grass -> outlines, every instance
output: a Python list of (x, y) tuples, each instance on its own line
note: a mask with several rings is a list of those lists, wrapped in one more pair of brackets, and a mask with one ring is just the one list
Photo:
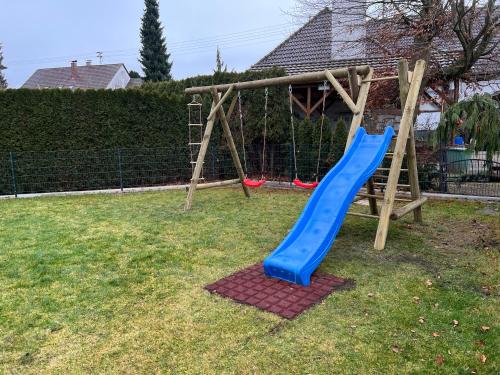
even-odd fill
[(321, 266), (321, 271), (355, 279), (355, 289), (334, 294), (293, 321), (286, 321), (276, 316), (211, 295), (203, 290), (204, 285), (261, 260), (280, 242), (297, 217), (307, 198), (306, 193), (260, 190), (248, 201), (237, 189), (223, 189), (199, 192), (192, 212), (183, 213), (184, 192), (177, 192), (44, 198), (0, 201), (0, 373), (270, 373), (395, 373), (498, 373), (499, 337), (499, 205), (457, 202), (431, 202), (424, 207), (425, 225), (413, 225), (409, 219), (392, 224), (386, 251), (373, 251), (376, 222), (349, 216), (333, 248)]

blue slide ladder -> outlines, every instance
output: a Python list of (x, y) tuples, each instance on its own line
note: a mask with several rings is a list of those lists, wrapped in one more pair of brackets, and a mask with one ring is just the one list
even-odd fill
[(360, 189), (375, 172), (382, 161), (388, 149), (395, 134), (393, 128), (388, 126), (383, 135), (367, 135), (365, 128), (358, 128), (352, 143), (342, 158), (324, 177), (313, 193), (293, 228), (280, 244), (264, 261), (264, 267), (266, 275), (306, 286), (310, 284), (310, 276), (323, 260), (331, 247), (345, 218), (349, 207)]

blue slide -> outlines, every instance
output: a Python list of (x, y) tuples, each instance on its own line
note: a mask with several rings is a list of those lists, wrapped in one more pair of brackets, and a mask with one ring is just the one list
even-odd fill
[(383, 160), (395, 133), (392, 127), (387, 127), (383, 135), (368, 135), (364, 128), (359, 128), (349, 148), (342, 158), (327, 174), (316, 188), (296, 223), (282, 242), (264, 261), (264, 267), (266, 275), (306, 286), (310, 284), (310, 276), (319, 265), (328, 252), (345, 218), (348, 209), (359, 190), (374, 173)]

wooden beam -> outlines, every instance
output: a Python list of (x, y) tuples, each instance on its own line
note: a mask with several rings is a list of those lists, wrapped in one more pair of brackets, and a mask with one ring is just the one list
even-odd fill
[(199, 190), (226, 186), (233, 185), (237, 184), (241, 182), (239, 178), (238, 179), (234, 179), (222, 181), (213, 182), (200, 184), (197, 185), (196, 189)]
[(229, 108), (226, 114), (226, 117), (228, 121), (230, 121), (232, 116), (234, 112), (235, 107), (237, 103), (237, 99), (238, 99), (237, 95), (235, 95), (232, 100), (230, 104)]
[(383, 77), (373, 78), (369, 80), (365, 79), (361, 81), (363, 82), (374, 82), (388, 80), (397, 80), (399, 76), (395, 75), (397, 76), (387, 76)]
[[(388, 183), (377, 183), (379, 182), (373, 184), (378, 187), (380, 187), (379, 186), (383, 188), (388, 186)], [(398, 182), (397, 187), (409, 189), (410, 187), (410, 185), (408, 184), (399, 184)], [(389, 177), (388, 178), (389, 180)]]
[(351, 97), (354, 102), (356, 102), (358, 98), (360, 86), (357, 73), (355, 67), (349, 67), (348, 70), (348, 80), (350, 89)]
[[(242, 167), (237, 151), (231, 132), (224, 110), (221, 106), (219, 106), (218, 113), (218, 117), (220, 118), (226, 140), (231, 153), (232, 158), (239, 177), (244, 194), (248, 197), (250, 197), (250, 193), (249, 188), (242, 182), (245, 178), (245, 174)], [(219, 96), (216, 89), (212, 87), (212, 96), (216, 107), (219, 100)]]
[(396, 209), (392, 212), (391, 216), (391, 220), (396, 220), (407, 214), (412, 211), (415, 211), (415, 209), (419, 208), (427, 201), (427, 197), (421, 197), (402, 207)]
[(419, 94), (420, 88), (426, 65), (424, 60), (417, 60), (412, 79), (400, 124), (398, 136), (395, 147), (390, 171), (379, 221), (375, 243), (374, 245), (375, 249), (380, 250), (384, 249), (387, 237), (389, 226), (390, 216), (393, 210), (395, 196), (397, 191), (398, 181), (402, 164), (407, 141), (413, 121)]
[(291, 95), (293, 101), (306, 115), (307, 117), (307, 109), (293, 93)]
[[(184, 210), (186, 211), (191, 209), (194, 196), (204, 162), (204, 160), (210, 139), (213, 128), (215, 121), (214, 117), (212, 120), (208, 121), (205, 130), (202, 141), (193, 173), (187, 196)], [(216, 103), (213, 100), (211, 109), (215, 108)]]
[[(416, 113), (415, 113), (410, 125), (408, 136), (408, 140), (406, 144), (406, 150), (408, 169), (408, 177), (410, 186), (411, 196), (413, 200), (417, 200), (421, 198), (421, 194), (419, 184), (417, 160), (416, 159), (416, 147), (415, 142), (414, 127), (413, 125), (416, 118)], [(401, 109), (406, 103), (409, 89), (408, 64), (407, 59), (401, 59), (398, 64)], [(423, 221), (421, 207), (416, 205), (414, 212), (414, 220), (419, 223)]]
[[(311, 110), (311, 114), (312, 114), (322, 105), (323, 101), (323, 94), (321, 98), (312, 106)], [(329, 89), (325, 95), (325, 101), (334, 91)]]
[[(208, 86), (185, 88), (185, 94), (196, 94), (209, 93), (213, 87), (218, 91), (223, 91), (228, 89), (232, 84), (236, 90), (261, 88), (275, 86), (280, 86), (320, 82), (325, 81), (325, 71), (319, 71), (317, 72), (313, 72), (287, 76), (250, 81), (231, 84), (227, 84)], [(332, 75), (337, 78), (346, 78), (348, 74), (347, 68), (340, 68), (338, 69), (330, 70)], [(370, 68), (366, 65), (356, 66), (356, 70), (357, 74), (364, 76), (368, 73)]]
[(216, 114), (219, 109), (223, 104), (226, 100), (233, 90), (234, 86), (230, 86), (222, 98), (223, 99), (220, 99), (216, 105), (216, 107), (212, 109), (208, 117), (207, 116), (207, 121), (209, 121), (214, 118)]
[(348, 210), (347, 215), (360, 217), (367, 218), (375, 219), (379, 219), (379, 216), (375, 215), (359, 213), (350, 211), (349, 212)]
[[(374, 198), (378, 200), (382, 200), (384, 199), (384, 195), (376, 194), (356, 193), (358, 194), (356, 195), (364, 199), (367, 198)], [(412, 200), (408, 198), (395, 197), (395, 201), (408, 202), (412, 202)]]
[[(366, 82), (361, 84), (358, 99), (356, 105), (359, 110), (359, 112), (353, 116), (346, 144), (345, 150), (347, 150), (351, 143), (357, 130), (360, 126), (363, 119), (363, 115), (367, 99), (370, 86), (371, 82)], [(374, 69), (370, 68), (368, 73), (365, 77), (370, 80), (373, 75), (373, 70)]]
[(360, 113), (359, 112), (359, 110), (356, 105), (351, 98), (347, 93), (342, 86), (332, 74), (329, 70), (325, 70), (325, 75), (328, 80), (341, 97), (344, 102), (349, 108), (352, 112), (354, 114)]

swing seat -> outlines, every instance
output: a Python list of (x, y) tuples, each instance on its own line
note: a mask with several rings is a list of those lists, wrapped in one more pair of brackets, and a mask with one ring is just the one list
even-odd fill
[(293, 180), (293, 183), (295, 186), (307, 189), (312, 189), (316, 188), (319, 184), (319, 182), (305, 183), (304, 183), (297, 178)]
[(257, 181), (252, 180), (247, 178), (246, 177), (243, 181), (243, 184), (248, 187), (255, 188), (261, 187), (266, 181), (267, 180), (263, 178)]

